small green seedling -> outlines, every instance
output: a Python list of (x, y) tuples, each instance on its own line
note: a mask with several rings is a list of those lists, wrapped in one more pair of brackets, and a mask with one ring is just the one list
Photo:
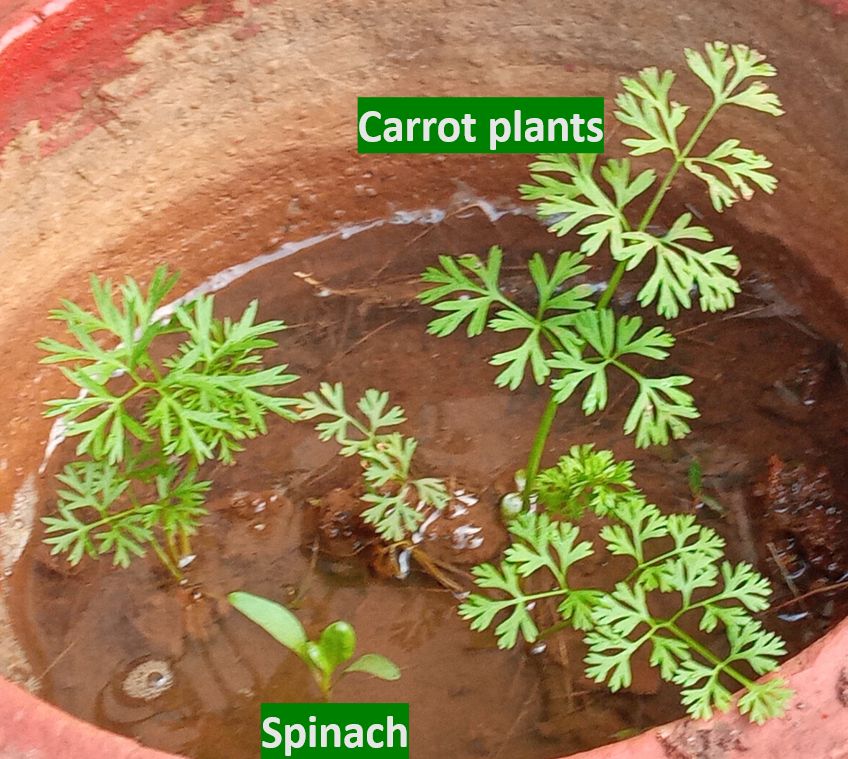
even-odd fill
[[(237, 610), (263, 629), (282, 645), (300, 658), (309, 669), (320, 689), (324, 700), (329, 699), (333, 688), (342, 678), (351, 673), (363, 673), (388, 681), (399, 680), (401, 673), (397, 665), (387, 658), (373, 653), (365, 654), (350, 662), (356, 647), (356, 635), (353, 627), (347, 622), (337, 621), (326, 626), (321, 632), (317, 640), (310, 640), (303, 626), (294, 614), (284, 606), (259, 596), (239, 591), (229, 594), (228, 599)], [(336, 676), (337, 669), (348, 662), (347, 666)]]
[[(649, 649), (649, 661), (665, 680), (681, 686), (683, 704), (694, 718), (709, 718), (715, 709), (726, 711), (731, 703), (730, 682), (744, 689), (738, 701), (739, 710), (757, 724), (781, 714), (792, 693), (779, 676), (759, 683), (755, 677), (772, 672), (786, 649), (782, 640), (753, 616), (769, 608), (770, 583), (746, 563), (732, 564), (724, 558), (724, 539), (709, 527), (698, 525), (694, 514), (662, 514), (636, 487), (632, 479), (633, 462), (616, 462), (610, 451), (595, 451), (587, 445), (574, 447), (556, 466), (540, 473), (534, 495), (547, 511), (522, 513), (507, 525), (513, 539), (500, 565), (482, 564), (472, 570), (478, 588), (497, 592), (497, 597), (474, 592), (460, 607), (460, 613), (476, 631), (494, 625), (499, 647), (513, 648), (520, 638), (529, 643), (568, 627), (585, 632), (587, 676), (615, 692), (632, 684), (632, 660), (643, 647)], [(611, 588), (574, 586), (568, 576), (572, 568), (597, 552), (598, 544), (609, 557), (625, 557), (631, 565), (628, 573)], [(580, 540), (580, 528), (573, 521), (588, 511), (606, 520), (598, 541)], [(540, 632), (532, 612), (538, 603), (553, 602), (561, 621), (550, 629)], [(699, 637), (722, 629), (726, 640), (722, 655), (715, 654)], [(662, 594), (665, 603), (653, 603)]]
[(259, 304), (254, 300), (237, 320), (213, 318), (214, 296), (206, 295), (177, 305), (168, 316), (160, 311), (178, 279), (164, 267), (157, 267), (146, 294), (131, 277), (116, 289), (109, 280), (90, 279), (95, 308), (90, 312), (67, 300), (50, 317), (65, 323), (73, 341), (67, 344), (49, 337), (38, 344), (48, 354), (43, 363), (61, 363), (62, 374), (81, 391), (72, 397), (48, 401), (47, 416), (63, 418), (66, 436), (80, 438), (75, 450), (78, 457), (59, 474), (58, 515), (43, 518), (53, 554), (66, 553), (71, 564), (77, 564), (85, 554), (94, 558), (111, 553), (115, 564), (125, 567), (149, 545), (175, 578), (181, 576), (180, 565), (190, 554), (189, 537), (197, 531), (210, 482), (198, 477), (198, 468), (209, 459), (229, 464), (246, 440), (267, 432), (266, 415), (290, 416), (288, 400), (267, 394), (261, 389), (284, 385), (298, 379), (282, 366), (261, 368), (262, 352), (277, 345), (268, 335), (284, 330), (283, 321), (255, 322)]
[(715, 498), (705, 491), (703, 481), (703, 472), (701, 464), (698, 459), (693, 459), (689, 467), (687, 472), (689, 487), (693, 502), (696, 505), (702, 504), (710, 509), (719, 515), (725, 515), (725, 510), (721, 503)]
[(387, 429), (405, 422), (404, 410), (398, 406), (389, 406), (389, 394), (369, 388), (356, 404), (360, 419), (346, 409), (343, 384), (322, 383), (318, 392), (309, 391), (300, 399), (291, 399), (300, 420), (326, 419), (316, 425), (321, 441), (335, 440), (341, 447), (341, 455), (360, 457), (366, 491), (361, 500), (372, 505), (362, 513), (363, 519), (374, 527), (381, 537), (392, 544), (407, 539), (425, 519), (424, 511), (428, 507), (443, 509), (450, 500), (444, 480), (430, 477), (415, 477), (412, 473), (412, 460), (418, 444), (415, 439)]

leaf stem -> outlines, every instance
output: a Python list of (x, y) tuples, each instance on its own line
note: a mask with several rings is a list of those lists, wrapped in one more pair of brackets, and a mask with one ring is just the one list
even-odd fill
[(658, 209), (660, 204), (680, 169), (688, 158), (690, 153), (696, 144), (722, 104), (720, 101), (714, 100), (683, 149), (675, 158), (674, 162), (662, 182), (645, 212), (636, 231), (643, 232), (651, 221)]
[(548, 437), (559, 406), (555, 393), (551, 392), (546, 406), (542, 414), (531, 449), (525, 471), (525, 485), (522, 495), (522, 502), (525, 509), (529, 507), (530, 498), (536, 478), (538, 473)]
[[(707, 127), (723, 103), (716, 99), (706, 112), (683, 149), (675, 157), (675, 161), (667, 173), (640, 221), (637, 231), (643, 232), (651, 222), (666, 194), (684, 163)], [(535, 479), (538, 473), (541, 460), (559, 404), (555, 401), (553, 392), (540, 420), (527, 463), (525, 485), (522, 497), (524, 508), (528, 507)], [(598, 310), (608, 307), (626, 271), (626, 261), (619, 261), (616, 266), (597, 305)]]
[(183, 574), (168, 556), (159, 542), (154, 536), (151, 535), (150, 542), (157, 556), (172, 576), (178, 581), (183, 578)]
[(663, 626), (674, 634), (688, 646), (697, 653), (722, 671), (725, 672), (736, 680), (748, 690), (755, 684), (752, 680), (741, 673), (724, 660), (722, 660), (695, 639), (687, 634), (682, 629), (672, 622), (660, 626)]
[(671, 550), (661, 554), (649, 560), (640, 562), (628, 575), (624, 581), (628, 583), (638, 576), (650, 567), (663, 562), (668, 559), (681, 556), (689, 552), (696, 552), (700, 549), (697, 543), (692, 543)]

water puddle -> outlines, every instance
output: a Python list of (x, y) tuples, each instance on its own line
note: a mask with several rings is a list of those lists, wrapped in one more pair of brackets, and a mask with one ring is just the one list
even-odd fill
[[(69, 712), (153, 746), (202, 759), (256, 755), (258, 705), (264, 701), (300, 701), (318, 698), (301, 663), (227, 606), (225, 594), (238, 588), (293, 604), (310, 633), (339, 618), (355, 625), (362, 650), (380, 651), (400, 664), (404, 676), (396, 684), (354, 677), (339, 684), (337, 700), (410, 701), (414, 755), (526, 759), (564, 755), (623, 737), (681, 714), (677, 695), (649, 672), (637, 672), (632, 691), (612, 695), (582, 677), (580, 636), (563, 636), (529, 650), (499, 651), (490, 636), (472, 633), (456, 613), (456, 594), (400, 556), (405, 581), (385, 577), (364, 554), (343, 551), (344, 526), (332, 511), (316, 515), (311, 499), (343, 498), (352, 471), (335, 459), (335, 446), (318, 442), (310, 426), (274, 421), (266, 438), (249, 442), (236, 467), (208, 466), (203, 474), (215, 482), (185, 587), (171, 584), (151, 561), (116, 571), (105, 561), (70, 568), (33, 540), (10, 578), (15, 624), (47, 698)], [(234, 314), (258, 297), (261, 319), (283, 319), (290, 325), (268, 361), (287, 363), (303, 379), (290, 391), (302, 392), (324, 381), (343, 381), (352, 398), (370, 386), (387, 390), (407, 411), (409, 433), (417, 437), (423, 469), (457, 480), (451, 512), (425, 526), (458, 569), (457, 582), (472, 564), (497, 554), (504, 544), (496, 506), (498, 482), (523, 464), (545, 396), (533, 386), (511, 394), (492, 385), (496, 371), (485, 359), (510, 343), (507, 335), (435, 339), (424, 332), (432, 312), (416, 303), (419, 273), (441, 253), (483, 252), (493, 243), (505, 247), (507, 288), (519, 293), (528, 287), (523, 262), (533, 251), (560, 252), (564, 246), (521, 211), (470, 199), (451, 210), (410, 212), (297, 242), (216, 275), (197, 291), (216, 291), (219, 314)], [(766, 620), (786, 634), (797, 651), (841, 615), (838, 596), (818, 592), (796, 603), (793, 598), (837, 579), (844, 556), (810, 560), (823, 531), (842, 527), (847, 454), (841, 421), (848, 397), (837, 354), (779, 295), (787, 290), (778, 272), (747, 270), (737, 310), (721, 315), (690, 314), (672, 325), (679, 338), (670, 369), (691, 374), (702, 415), (692, 436), (665, 449), (636, 452), (620, 432), (625, 409), (620, 398), (588, 421), (574, 406), (562, 410), (551, 439), (551, 451), (590, 441), (637, 461), (637, 480), (651, 498), (671, 510), (696, 509), (700, 519), (727, 537), (731, 558), (753, 560), (773, 579), (782, 613)], [(807, 486), (799, 498), (786, 490), (784, 474), (798, 462), (809, 468)], [(686, 474), (697, 459), (711, 503), (694, 503)], [(54, 437), (45, 472), (52, 475), (71, 453)], [(638, 285), (626, 282), (618, 306), (629, 308)], [(53, 509), (55, 496), (50, 485), (42, 509)]]

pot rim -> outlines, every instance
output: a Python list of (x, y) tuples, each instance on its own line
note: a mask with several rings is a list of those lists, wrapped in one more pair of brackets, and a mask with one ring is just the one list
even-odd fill
[[(764, 757), (779, 752), (786, 756), (847, 756), (844, 740), (848, 729), (848, 618), (786, 663), (779, 670), (796, 692), (786, 715), (756, 727), (734, 710), (707, 721), (677, 720), (626, 740), (574, 755), (572, 759), (647, 759), (651, 757), (704, 757), (711, 748), (722, 750), (721, 757)], [(67, 759), (179, 759), (174, 755), (140, 746), (137, 742), (82, 721), (0, 677), (0, 757), (33, 756), (61, 756)], [(57, 54), (50, 44), (60, 32), (68, 33), (82, 13), (93, 14), (92, 25), (105, 27), (116, 20), (101, 4), (88, 0), (0, 0), (0, 13), (7, 12), (0, 22), (0, 58), (29, 73), (54, 61)], [(179, 13), (196, 4), (196, 0), (128, 0), (124, 6), (158, 6), (159, 17), (137, 25), (135, 39), (161, 25), (163, 12), (177, 18)], [(815, 0), (833, 8), (834, 14), (848, 14), (848, 0)], [(123, 51), (100, 40), (104, 56), (123, 57)], [(5, 91), (0, 81), (0, 103), (14, 95), (7, 79)], [(85, 43), (97, 47), (97, 39), (88, 37)], [(9, 140), (0, 133), (0, 149)]]

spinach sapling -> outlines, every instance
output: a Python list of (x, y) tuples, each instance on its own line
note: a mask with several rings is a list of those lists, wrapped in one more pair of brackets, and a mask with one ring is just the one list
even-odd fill
[[(334, 686), (346, 675), (359, 672), (388, 681), (398, 680), (402, 674), (396, 664), (382, 655), (370, 653), (365, 654), (350, 662), (356, 648), (356, 636), (354, 628), (346, 621), (336, 621), (326, 626), (316, 640), (310, 640), (303, 626), (295, 615), (287, 608), (273, 601), (245, 592), (238, 591), (229, 594), (228, 599), (234, 608), (271, 635), (278, 642), (297, 656), (309, 669), (320, 689), (323, 699), (329, 700)], [(336, 672), (343, 664), (347, 664), (337, 677)]]

